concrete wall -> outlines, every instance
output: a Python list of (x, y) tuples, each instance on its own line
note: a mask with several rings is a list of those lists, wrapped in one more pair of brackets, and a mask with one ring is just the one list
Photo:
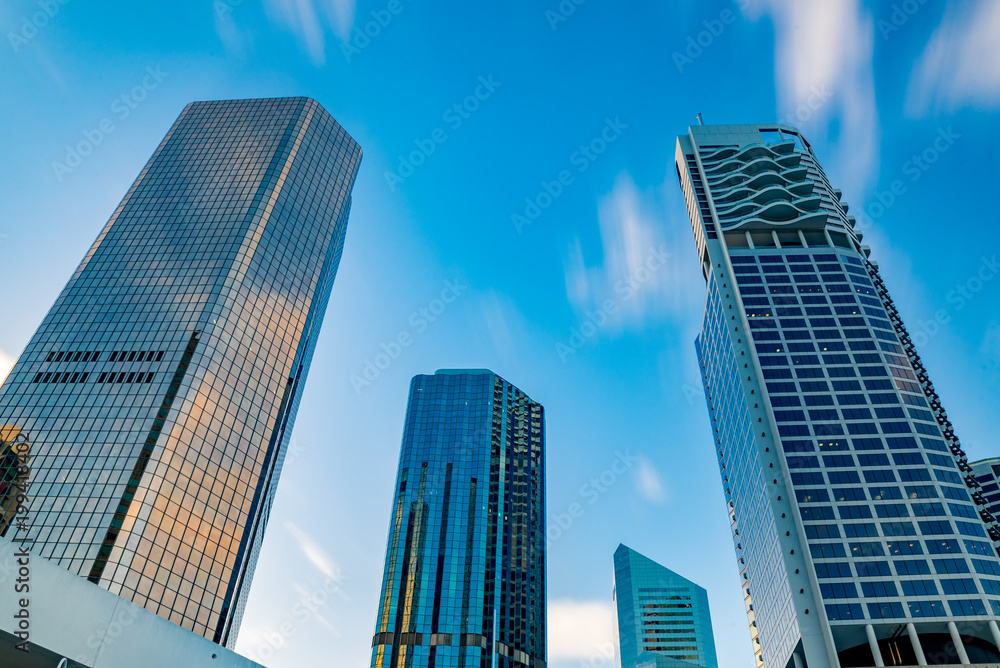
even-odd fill
[[(253, 662), (135, 605), (42, 558), (32, 555), (28, 559), (29, 593), (15, 592), (20, 574), (17, 553), (21, 545), (0, 537), (0, 666), (7, 668), (63, 668), (58, 664), (66, 657), (66, 668), (178, 668), (262, 668)], [(19, 614), (21, 597), (29, 600), (29, 654), (16, 650)]]

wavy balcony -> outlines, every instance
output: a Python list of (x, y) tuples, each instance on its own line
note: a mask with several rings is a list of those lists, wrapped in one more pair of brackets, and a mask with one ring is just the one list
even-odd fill
[(820, 229), (824, 228), (830, 216), (829, 212), (822, 210), (812, 212), (798, 212), (796, 216), (783, 221), (762, 219), (754, 213), (735, 221), (721, 224), (723, 231), (777, 229), (793, 226), (797, 229)]
[(722, 161), (737, 160), (745, 162), (749, 159), (765, 156), (769, 156), (773, 158), (784, 155), (792, 154), (794, 149), (794, 141), (787, 141), (768, 146), (763, 144), (752, 144), (738, 150), (733, 147), (723, 147), (712, 153), (703, 155), (701, 159), (703, 166), (708, 170), (709, 166), (717, 166)]
[(776, 199), (762, 205), (750, 202), (739, 205), (725, 215), (720, 213), (719, 222), (725, 227), (729, 224), (747, 218), (754, 217), (772, 223), (783, 223), (812, 212), (818, 210), (822, 199), (818, 196), (811, 196), (792, 200), (786, 200)]
[(767, 149), (761, 148), (762, 153), (751, 155), (749, 160), (744, 161), (735, 156), (711, 168), (705, 168), (706, 179), (711, 183), (714, 178), (736, 172), (747, 174), (752, 174), (768, 169), (776, 171), (793, 167), (797, 167), (802, 159), (797, 154), (774, 156)]
[[(726, 165), (734, 165), (735, 168), (726, 172), (721, 174), (723, 180), (730, 174), (743, 174), (748, 176), (752, 176), (763, 171), (769, 171), (782, 172), (786, 170), (799, 168), (797, 156), (793, 161), (797, 164), (782, 164), (781, 159), (773, 159), (770, 157), (760, 157), (744, 163), (736, 162), (727, 162)], [(707, 180), (711, 184), (719, 181), (719, 176), (706, 175)]]
[[(746, 165), (744, 169), (733, 172), (713, 182), (709, 180), (708, 184), (713, 191), (723, 190), (750, 183), (754, 177), (763, 174), (772, 174), (782, 177), (785, 182), (799, 181), (804, 179), (808, 172), (806, 167), (795, 167), (783, 168), (772, 161), (766, 161), (761, 159)], [(764, 166), (765, 161), (768, 166)]]
[(759, 206), (775, 200), (791, 201), (797, 199), (803, 198), (811, 194), (811, 187), (805, 192), (796, 193), (782, 184), (772, 184), (757, 190), (751, 190), (747, 188), (737, 189), (734, 193), (745, 192), (744, 196), (738, 198), (730, 196), (723, 200), (715, 198), (716, 209), (720, 216), (728, 215), (743, 205)]

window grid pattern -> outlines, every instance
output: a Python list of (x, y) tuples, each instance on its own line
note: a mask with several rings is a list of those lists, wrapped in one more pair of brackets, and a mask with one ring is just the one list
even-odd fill
[[(758, 666), (805, 662), (825, 665), (832, 653), (865, 653), (866, 624), (884, 641), (908, 620), (939, 625), (952, 620), (984, 646), (993, 642), (982, 623), (1000, 617), (998, 542), (1000, 530), (922, 363), (839, 190), (832, 187), (808, 142), (795, 129), (778, 125), (700, 125), (678, 138), (675, 161), (708, 291), (702, 332), (696, 341), (743, 583)], [(769, 606), (763, 595), (791, 583), (793, 606)], [(707, 239), (702, 224), (705, 198), (719, 238)]]
[(544, 447), (544, 409), (511, 384), (488, 371), (440, 371), (434, 375), (418, 375), (412, 381), (404, 429), (371, 662), (372, 668), (433, 667), (545, 666), (546, 653)]
[[(937, 616), (957, 615), (949, 610), (982, 611), (1000, 609), (1000, 598), (987, 598), (1000, 590), (1000, 565), (954, 457), (947, 446), (924, 393), (859, 254), (846, 251), (818, 252), (731, 249), (730, 257), (795, 494), (796, 501), (830, 622), (852, 624), (865, 619), (906, 619), (926, 616), (928, 608)], [(931, 600), (909, 578), (912, 568), (939, 583)], [(946, 575), (965, 574), (973, 586), (957, 590)]]
[[(316, 102), (305, 98), (195, 102), (185, 108), (101, 232), (0, 389), (0, 419), (29, 433), (36, 445), (32, 482), (34, 548), (41, 555), (204, 637), (233, 647), (289, 434), (343, 244), (353, 184), (361, 156), (360, 148)], [(178, 386), (176, 370), (193, 335), (199, 342)], [(41, 381), (58, 373), (61, 382)], [(169, 412), (160, 412), (174, 394)]]
[(798, 640), (800, 631), (765, 475), (747, 403), (743, 395), (741, 380), (718, 283), (713, 274), (709, 274), (705, 316), (696, 344), (731, 527), (757, 666), (774, 665), (778, 658), (789, 656)]
[(651, 664), (657, 668), (689, 668), (694, 665), (703, 668), (718, 668), (707, 595), (704, 589), (624, 545), (619, 545), (614, 556), (614, 572), (613, 607), (619, 664), (623, 668), (637, 668)]

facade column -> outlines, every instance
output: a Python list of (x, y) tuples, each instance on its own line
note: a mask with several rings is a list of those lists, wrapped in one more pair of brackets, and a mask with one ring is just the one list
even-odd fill
[(965, 649), (964, 644), (959, 633), (956, 625), (953, 621), (949, 621), (947, 626), (952, 640), (956, 647), (959, 659), (962, 664), (970, 664), (970, 659)]
[(913, 623), (907, 623), (907, 632), (913, 648), (919, 666), (928, 665), (917, 633)]
[(997, 624), (994, 620), (990, 620), (988, 623), (992, 636), (995, 645), (1000, 649), (1000, 629)]
[(802, 658), (799, 652), (794, 652), (792, 656), (793, 656), (794, 668), (803, 668), (803, 663)]
[(875, 662), (875, 666), (880, 668), (885, 666), (873, 627), (870, 623), (864, 627), (867, 635), (871, 651)]

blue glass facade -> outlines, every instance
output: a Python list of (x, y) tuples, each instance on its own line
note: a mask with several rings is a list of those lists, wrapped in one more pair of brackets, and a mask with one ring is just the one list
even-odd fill
[(911, 665), (948, 650), (960, 663), (1000, 661), (1000, 563), (991, 541), (1000, 536), (985, 498), (890, 296), (839, 192), (831, 187), (807, 141), (793, 129), (781, 126), (696, 126), (678, 140), (676, 163), (708, 289), (703, 330), (696, 341), (758, 665), (860, 666)]
[(707, 595), (704, 589), (624, 545), (619, 545), (614, 555), (614, 583), (613, 596), (615, 624), (617, 663), (620, 668), (718, 668)]
[(505, 380), (489, 371), (462, 370), (415, 376), (411, 384), (401, 450), (371, 664), (372, 668), (431, 667), (487, 667), (545, 666), (546, 651), (544, 412), (542, 406)]
[[(971, 463), (976, 480), (981, 486), (981, 492), (984, 496), (989, 512), (995, 516), (1000, 516), (1000, 458), (992, 458)], [(993, 541), (996, 547), (998, 541)]]
[(185, 108), (125, 196), (49, 312), (0, 389), (0, 422), (31, 436), (33, 461), (30, 534), (36, 553), (185, 628), (231, 647), (234, 643), (290, 433), (344, 243), (351, 192), (361, 156), (360, 148), (322, 106), (307, 98), (194, 102)]

